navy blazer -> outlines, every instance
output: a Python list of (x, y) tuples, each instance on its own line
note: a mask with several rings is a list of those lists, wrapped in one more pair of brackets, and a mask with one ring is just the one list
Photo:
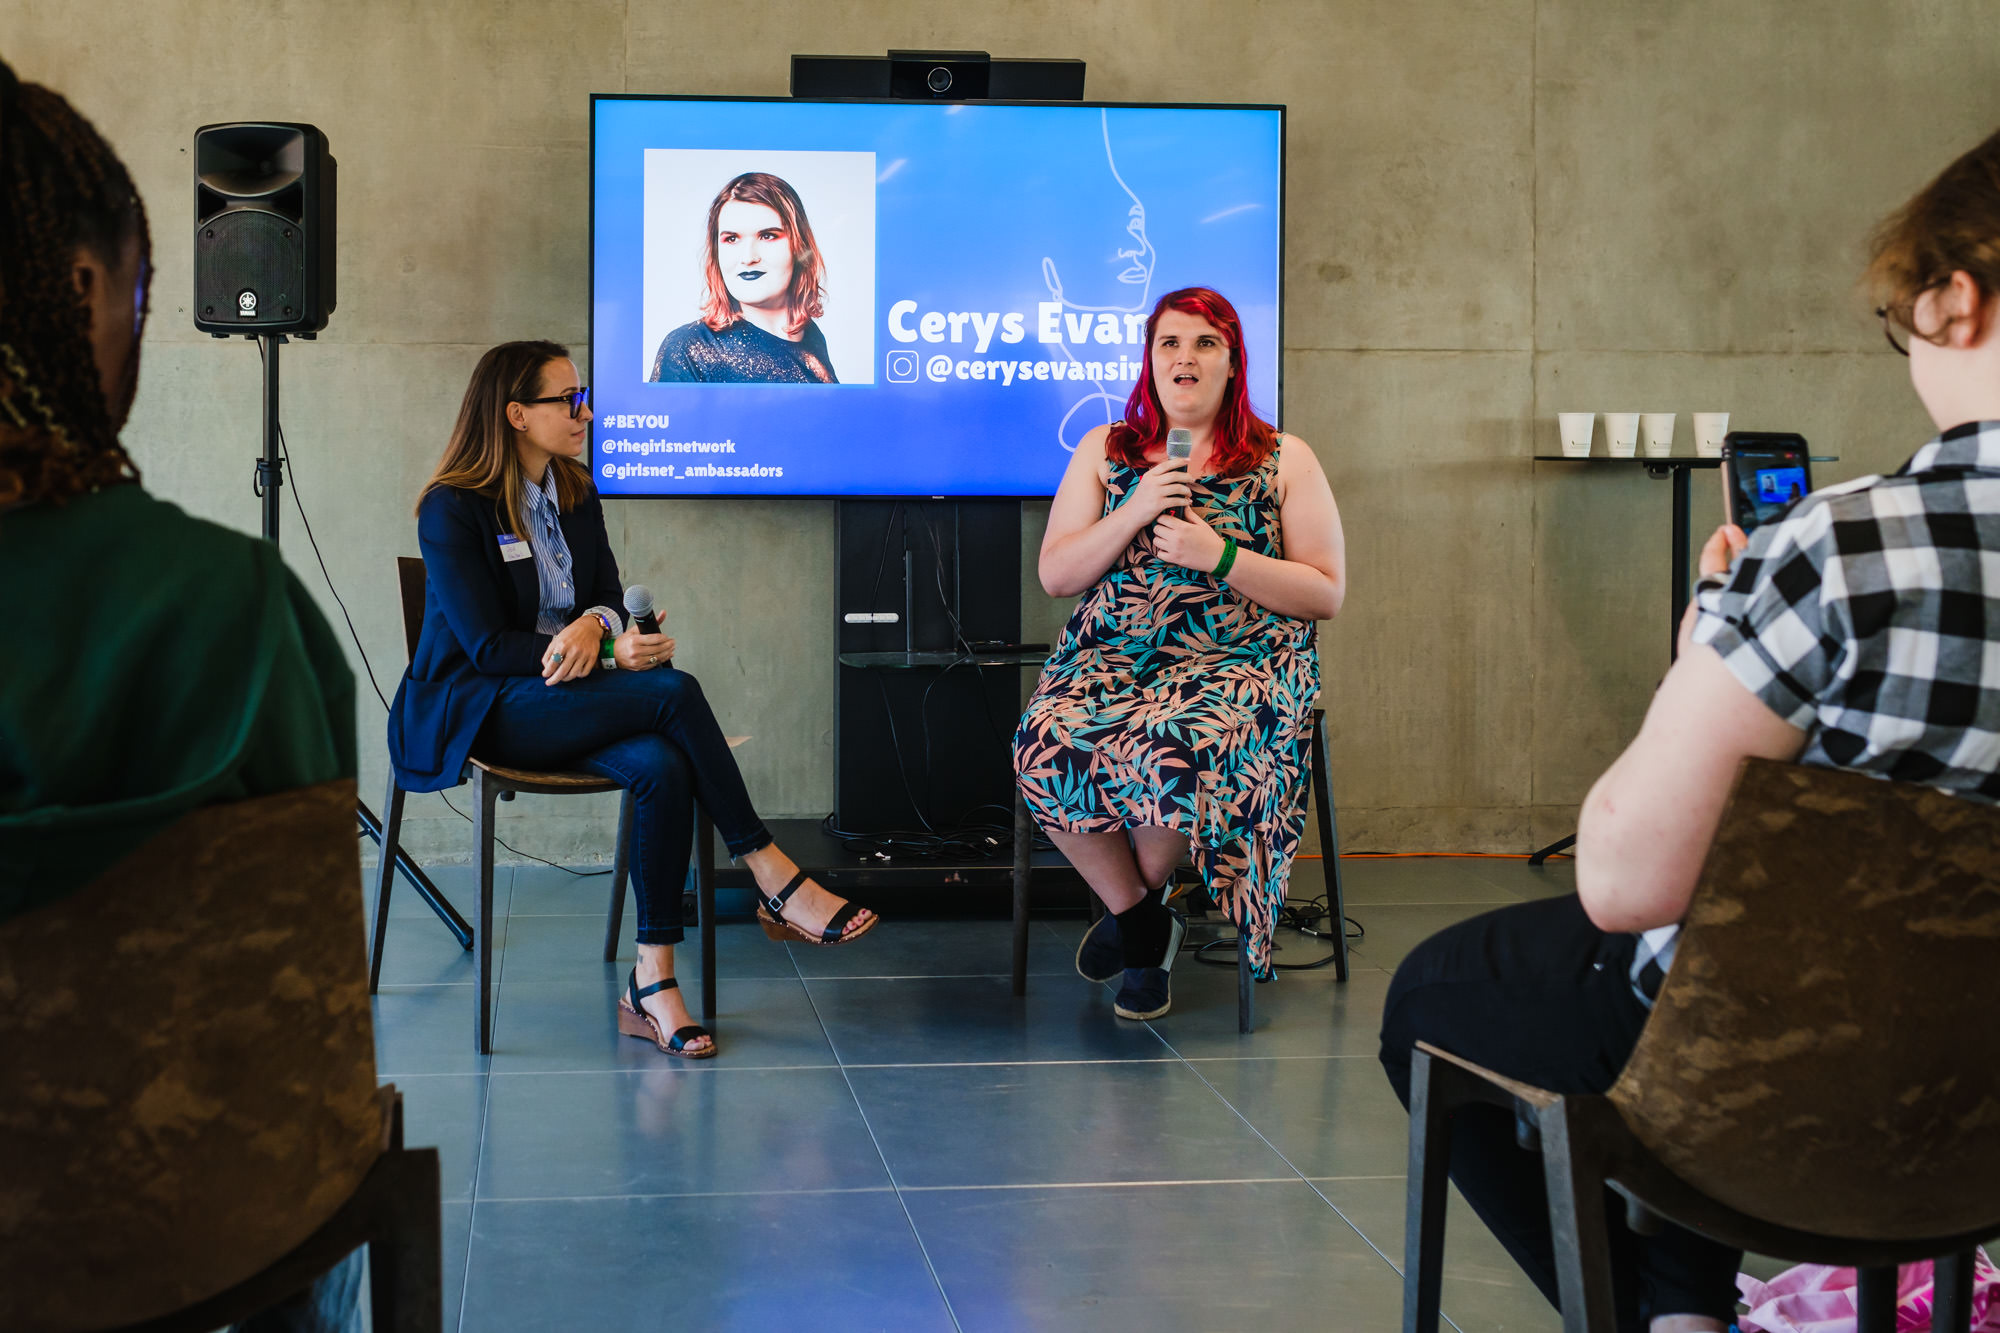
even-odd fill
[[(427, 574), (424, 620), (418, 645), (394, 698), (388, 721), (388, 752), (399, 786), (410, 792), (436, 791), (457, 785), (475, 738), (506, 676), (539, 676), (552, 636), (536, 632), (540, 596), (535, 560), (504, 561), (498, 539), (504, 532), (496, 502), (464, 488), (438, 487), (424, 497), (418, 511), (418, 536)], [(559, 522), (569, 549), (578, 611), (594, 605), (622, 606), (622, 588), (604, 524), (601, 503), (593, 487)]]

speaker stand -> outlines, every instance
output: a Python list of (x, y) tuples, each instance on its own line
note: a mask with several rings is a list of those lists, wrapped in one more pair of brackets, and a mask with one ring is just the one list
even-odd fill
[[(276, 546), (280, 544), (280, 490), (283, 480), (279, 415), (279, 348), (289, 340), (285, 335), (252, 335), (263, 356), (263, 453), (257, 461), (253, 488), (262, 503), (262, 536)], [(473, 930), (433, 884), (420, 866), (399, 847), (394, 855), (397, 869), (451, 932), (464, 950), (472, 949)], [(384, 837), (380, 820), (364, 802), (355, 802), (360, 831), (381, 845)]]

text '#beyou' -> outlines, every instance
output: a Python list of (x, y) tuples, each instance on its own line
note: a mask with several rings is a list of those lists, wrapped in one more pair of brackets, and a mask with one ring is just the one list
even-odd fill
[(607, 480), (623, 481), (632, 478), (678, 480), (720, 478), (783, 478), (783, 466), (751, 465), (614, 463), (606, 462), (600, 466), (600, 475)]

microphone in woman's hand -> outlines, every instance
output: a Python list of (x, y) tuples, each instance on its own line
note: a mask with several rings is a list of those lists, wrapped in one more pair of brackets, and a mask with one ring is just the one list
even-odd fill
[[(653, 595), (647, 585), (631, 585), (626, 588), (623, 595), (623, 604), (633, 626), (642, 633), (656, 635), (662, 632), (659, 622), (655, 614)], [(673, 661), (669, 658), (666, 665), (671, 666)]]
[(654, 609), (654, 597), (646, 585), (631, 585), (624, 590), (623, 605), (634, 626), (645, 634), (659, 634), (661, 630)]
[[(1193, 446), (1193, 438), (1191, 430), (1184, 428), (1173, 428), (1168, 431), (1166, 442), (1166, 459), (1171, 460), (1186, 460), (1190, 458)], [(1177, 519), (1185, 519), (1185, 513), (1180, 506), (1170, 511)]]

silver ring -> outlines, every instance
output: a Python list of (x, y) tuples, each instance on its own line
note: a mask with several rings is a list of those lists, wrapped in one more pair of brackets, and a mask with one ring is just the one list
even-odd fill
[(550, 660), (555, 663), (561, 663), (564, 659), (564, 653), (558, 650), (551, 653)]
[(659, 658), (657, 654), (651, 656), (650, 661), (652, 664), (657, 665)]

